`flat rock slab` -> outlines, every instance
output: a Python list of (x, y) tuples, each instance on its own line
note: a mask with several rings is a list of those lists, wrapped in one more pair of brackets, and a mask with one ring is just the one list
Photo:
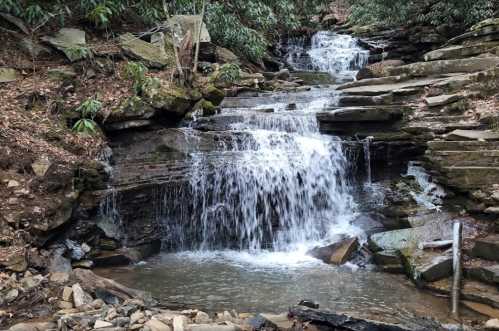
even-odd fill
[(390, 76), (406, 74), (415, 77), (419, 77), (435, 75), (442, 75), (452, 73), (471, 73), (485, 70), (493, 68), (499, 64), (499, 57), (472, 57), (472, 58), (449, 60), (442, 60), (427, 62), (419, 62), (403, 66), (386, 68), (386, 70)]
[(368, 106), (366, 107), (347, 107), (325, 112), (317, 113), (317, 118), (319, 122), (327, 122), (331, 123), (346, 122), (393, 122), (402, 118), (403, 114), (401, 108)]
[(423, 282), (432, 282), (449, 277), (452, 273), (452, 256), (448, 253), (441, 253), (429, 251), (424, 251), (417, 249), (407, 249), (400, 251), (407, 276), (417, 284), (421, 284)]
[(486, 53), (495, 47), (499, 46), (499, 42), (491, 42), (489, 43), (481, 43), (476, 45), (466, 46), (465, 45), (451, 46), (439, 49), (426, 53), (424, 56), (425, 61), (443, 60), (463, 58), (468, 57), (475, 56), (481, 54)]
[[(374, 234), (369, 237), (369, 246), (373, 251), (390, 250), (400, 250), (408, 248), (416, 248), (420, 242), (424, 242), (440, 240), (448, 240), (452, 239), (452, 232), (454, 220), (449, 219), (445, 221), (437, 222), (434, 221), (420, 227), (404, 229), (390, 231)], [(463, 227), (463, 237), (468, 237), (472, 236), (474, 232), (473, 228), (465, 223)]]
[(395, 90), (432, 85), (433, 84), (444, 81), (444, 79), (440, 78), (423, 78), (419, 79), (413, 79), (400, 82), (396, 83), (389, 83), (360, 86), (344, 88), (341, 92), (352, 94), (377, 95), (385, 93), (389, 93)]
[(445, 330), (441, 325), (434, 321), (414, 316), (408, 316), (402, 321), (393, 315), (387, 316), (378, 311), (376, 313), (360, 312), (354, 312), (342, 313), (325, 310), (321, 310), (300, 306), (290, 307), (289, 313), (292, 317), (304, 322), (309, 322), (343, 330), (352, 331), (436, 331)]
[(340, 265), (346, 263), (350, 259), (356, 251), (358, 247), (358, 238), (350, 238), (328, 246), (315, 248), (311, 250), (308, 254), (321, 260), (326, 263), (331, 264)]
[(446, 141), (442, 140), (438, 141), (434, 140), (436, 141), (431, 141), (427, 142), (429, 150), (434, 151), (461, 151), (494, 150), (499, 150), (499, 142), (479, 141)]
[(499, 265), (485, 265), (483, 266), (478, 266), (465, 269), (466, 276), (473, 279), (487, 283), (492, 284), (499, 284)]
[(445, 176), (440, 178), (444, 184), (451, 186), (463, 191), (474, 189), (489, 187), (493, 184), (499, 183), (499, 167), (464, 166), (451, 166), (447, 167), (443, 167), (441, 171)]
[(475, 245), (472, 249), (471, 254), (475, 257), (483, 258), (487, 260), (499, 261), (499, 234), (493, 234), (475, 241)]
[(12, 82), (18, 80), (20, 76), (17, 70), (16, 70), (12, 68), (0, 68), (0, 83), (5, 83)]
[(170, 64), (171, 64), (171, 60), (164, 51), (162, 51), (159, 47), (147, 42), (140, 39), (129, 33), (124, 34), (119, 37), (120, 46), (126, 55), (144, 62), (145, 65), (152, 68), (156, 68), (160, 69)]
[(463, 98), (463, 96), (455, 94), (453, 95), (443, 95), (425, 98), (425, 100), (426, 104), (430, 107), (435, 107), (444, 106), (452, 103), (458, 101)]
[(77, 51), (79, 49), (86, 48), (86, 39), (85, 32), (82, 30), (71, 28), (63, 28), (58, 31), (54, 36), (46, 36), (41, 39), (63, 52), (70, 61), (73, 62), (81, 60), (89, 56), (85, 52)]
[(491, 141), (495, 141), (499, 140), (499, 133), (489, 130), (455, 130), (446, 135), (445, 139), (448, 140), (470, 140)]

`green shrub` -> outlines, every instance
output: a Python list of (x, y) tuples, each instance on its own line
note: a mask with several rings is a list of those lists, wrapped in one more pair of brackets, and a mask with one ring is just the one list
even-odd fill
[(73, 125), (72, 130), (76, 132), (81, 133), (91, 134), (96, 132), (97, 123), (93, 120), (97, 114), (102, 108), (102, 103), (95, 98), (89, 98), (82, 103), (76, 109), (80, 116), (80, 119)]
[(147, 80), (146, 75), (148, 71), (147, 67), (141, 62), (136, 62), (130, 61), (125, 65), (124, 73), (126, 78), (132, 80), (133, 84), (132, 87), (136, 95), (141, 94), (144, 86)]
[(217, 80), (227, 83), (233, 83), (239, 80), (240, 78), (240, 67), (236, 64), (225, 64), (223, 65), (222, 65), (219, 72), (217, 76)]

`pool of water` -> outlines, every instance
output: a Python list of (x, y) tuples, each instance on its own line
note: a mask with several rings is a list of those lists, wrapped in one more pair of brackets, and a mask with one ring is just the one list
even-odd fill
[(101, 275), (112, 278), (128, 286), (149, 291), (158, 299), (174, 306), (196, 308), (209, 312), (215, 312), (234, 309), (239, 312), (263, 312), (276, 313), (285, 312), (291, 306), (303, 299), (316, 301), (323, 308), (346, 312), (352, 311), (373, 314), (381, 313), (394, 317), (411, 314), (432, 317), (445, 322), (449, 316), (448, 299), (439, 298), (416, 289), (404, 276), (388, 274), (359, 269), (352, 265), (339, 267), (327, 265), (300, 252), (284, 253), (261, 252), (257, 254), (229, 251), (217, 252), (195, 253), (189, 252), (169, 254), (162, 254), (146, 262), (133, 266), (98, 271)]

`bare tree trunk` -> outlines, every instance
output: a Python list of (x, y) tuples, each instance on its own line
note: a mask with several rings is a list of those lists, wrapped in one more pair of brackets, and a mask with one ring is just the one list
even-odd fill
[(451, 301), (452, 307), (452, 314), (455, 318), (459, 318), (459, 304), (460, 298), (461, 276), (462, 271), (461, 268), (461, 260), (462, 238), (462, 224), (458, 222), (454, 223), (453, 234), (453, 268), (454, 276), (453, 274), (452, 293)]
[(201, 15), (199, 24), (197, 37), (194, 61), (193, 72), (195, 75), (197, 72), (198, 62), (200, 46), (200, 42), (201, 38), (202, 30), (204, 19), (206, 3), (206, 0), (203, 0), (202, 7)]
[[(171, 31), (171, 35), (173, 46), (176, 65), (180, 80), (181, 85), (185, 84), (185, 79), (184, 74), (179, 57), (177, 47), (175, 44), (175, 38), (174, 34), (173, 27), (170, 27)], [(166, 5), (166, 0), (163, 0), (163, 9), (166, 17), (167, 23), (170, 19), (170, 16), (168, 10), (167, 3)]]

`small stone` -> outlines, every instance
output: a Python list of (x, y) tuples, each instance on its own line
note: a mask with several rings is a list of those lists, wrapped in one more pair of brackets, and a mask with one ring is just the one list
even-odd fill
[(13, 289), (8, 292), (7, 293), (5, 297), (6, 302), (9, 303), (14, 302), (12, 301), (16, 300), (19, 295), (19, 290), (17, 289)]
[(118, 327), (125, 327), (129, 325), (130, 323), (130, 318), (128, 317), (118, 317), (113, 320), (113, 324), (114, 324)]
[(50, 277), (50, 281), (56, 283), (60, 284), (67, 283), (69, 280), (69, 274), (64, 272), (54, 272), (56, 273), (52, 273)]
[(13, 205), (19, 204), (18, 203), (18, 198), (12, 197), (8, 199), (8, 204)]
[(20, 185), (18, 181), (14, 180), (9, 180), (7, 184), (8, 189), (9, 188), (13, 188), (21, 186)]
[(91, 304), (91, 306), (95, 309), (100, 309), (105, 306), (105, 302), (101, 299), (98, 299), (94, 300)]
[(151, 330), (152, 331), (171, 331), (171, 328), (167, 325), (160, 321), (155, 319), (151, 319), (151, 320), (145, 323), (145, 326), (149, 327)]
[(97, 329), (111, 327), (114, 325), (112, 323), (100, 320), (97, 320), (94, 325), (94, 329)]
[(65, 301), (69, 301), (71, 300), (73, 291), (71, 287), (65, 286), (67, 287), (64, 287), (62, 295), (62, 299)]
[(78, 308), (84, 305), (89, 304), (92, 300), (92, 298), (86, 293), (85, 293), (80, 284), (77, 283), (72, 286), (73, 294), (73, 299), (75, 307)]
[(130, 317), (130, 323), (133, 324), (137, 323), (139, 321), (145, 317), (144, 315), (145, 314), (140, 311), (135, 311)]
[(81, 246), (81, 250), (82, 248), (83, 252), (88, 253), (91, 251), (91, 247), (88, 244), (84, 243)]
[(208, 314), (204, 312), (200, 311), (195, 315), (194, 322), (197, 324), (206, 324), (211, 323), (211, 320)]
[(499, 319), (489, 319), (485, 324), (485, 329), (490, 330), (499, 330)]
[(188, 320), (187, 317), (180, 315), (178, 315), (173, 318), (173, 330), (176, 331), (182, 331), (186, 330), (188, 324)]
[(42, 156), (42, 157), (34, 162), (31, 166), (33, 171), (37, 177), (44, 177), (51, 165), (51, 163), (46, 156)]
[(73, 304), (71, 302), (65, 301), (59, 301), (58, 303), (58, 307), (61, 309), (71, 309), (73, 308)]

